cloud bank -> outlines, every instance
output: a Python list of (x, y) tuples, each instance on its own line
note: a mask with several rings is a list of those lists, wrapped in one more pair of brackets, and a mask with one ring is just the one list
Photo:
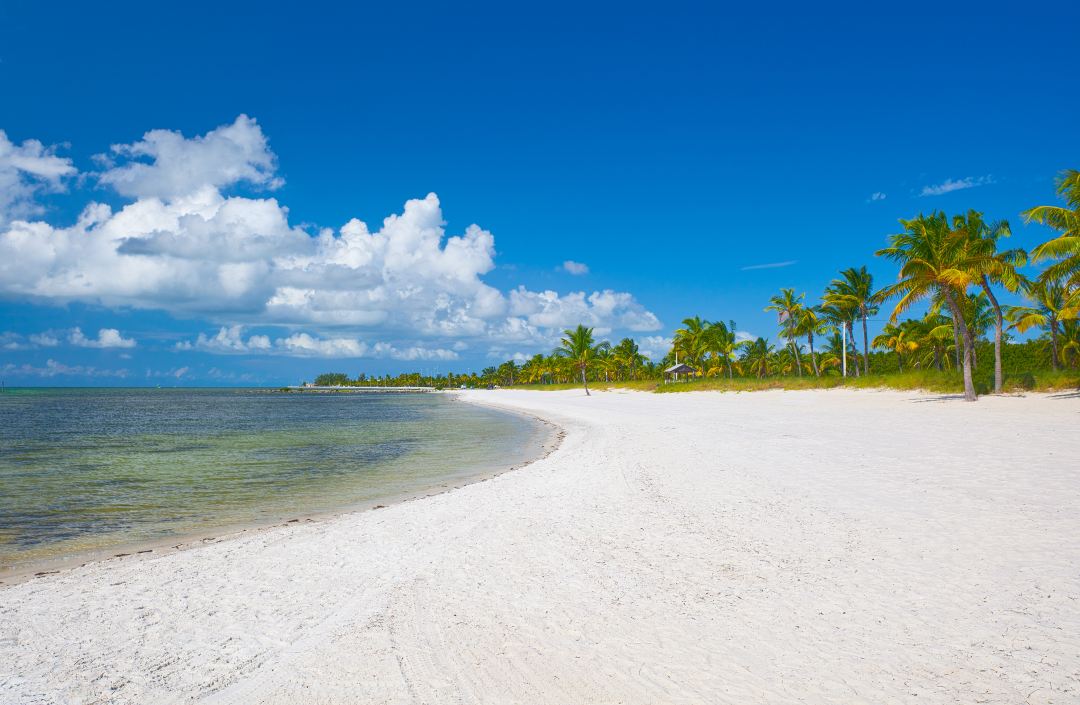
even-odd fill
[(367, 357), (403, 360), (458, 360), (458, 353), (452, 350), (414, 346), (400, 349), (388, 343), (380, 342), (372, 344), (351, 337), (321, 338), (305, 333), (295, 333), (287, 337), (280, 337), (272, 342), (270, 336), (252, 334), (245, 339), (243, 326), (222, 327), (212, 336), (200, 333), (194, 341), (182, 341), (176, 344), (176, 349), (185, 351), (196, 350), (219, 353), (271, 354), (289, 354), (295, 356), (328, 357)]
[[(114, 308), (152, 309), (223, 325), (218, 334), (199, 336), (189, 348), (217, 352), (275, 351), (284, 354), (338, 357), (384, 356), (400, 359), (452, 359), (454, 343), (526, 342), (548, 345), (562, 328), (584, 323), (605, 332), (611, 330), (652, 331), (661, 325), (630, 293), (611, 290), (563, 293), (516, 288), (504, 293), (482, 280), (495, 267), (495, 236), (474, 223), (455, 236), (447, 233), (437, 195), (409, 200), (375, 228), (355, 218), (336, 229), (307, 230), (290, 223), (288, 209), (273, 198), (230, 195), (230, 189), (274, 190), (282, 185), (267, 138), (256, 121), (242, 114), (233, 122), (190, 139), (175, 131), (153, 130), (134, 143), (113, 145), (91, 177), (130, 201), (118, 209), (90, 201), (72, 225), (59, 225), (31, 218), (41, 212), (31, 201), (39, 191), (60, 188), (75, 168), (36, 141), (14, 146), (0, 132), (0, 208), (19, 215), (0, 227), (0, 294), (40, 303), (80, 302)], [(272, 341), (268, 335), (239, 340), (238, 325), (279, 326), (291, 332)], [(95, 341), (77, 343), (105, 347), (126, 347), (118, 332), (114, 340), (102, 331)], [(587, 272), (585, 265), (567, 261), (567, 271)]]

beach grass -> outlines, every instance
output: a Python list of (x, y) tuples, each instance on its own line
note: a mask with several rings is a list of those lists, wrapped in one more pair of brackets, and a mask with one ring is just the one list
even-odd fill
[[(844, 378), (836, 375), (827, 375), (819, 378), (810, 376), (754, 378), (738, 377), (731, 379), (718, 377), (663, 383), (658, 380), (642, 380), (607, 382), (590, 382), (590, 389), (597, 390), (627, 389), (665, 393), (708, 391), (746, 392), (772, 390), (797, 390), (843, 388), (850, 389), (890, 389), (902, 391), (921, 391), (939, 393), (963, 393), (963, 379), (959, 371), (915, 370), (909, 371)], [(1028, 373), (1006, 374), (1003, 389), (1007, 393), (1030, 391), (1048, 392), (1080, 389), (1080, 373), (1074, 370), (1069, 371), (1038, 370)], [(581, 383), (544, 384), (514, 385), (514, 389), (546, 391), (559, 391), (581, 388)], [(993, 379), (985, 374), (976, 374), (976, 384), (981, 394), (990, 393)]]

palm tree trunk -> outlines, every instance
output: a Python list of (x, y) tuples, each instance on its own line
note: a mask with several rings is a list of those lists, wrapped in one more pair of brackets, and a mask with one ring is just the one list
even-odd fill
[(847, 327), (848, 333), (848, 344), (852, 360), (852, 368), (854, 372), (853, 377), (860, 377), (860, 371), (858, 361), (858, 356), (857, 345), (853, 330), (853, 321), (844, 322)]
[(1052, 346), (1052, 366), (1055, 371), (1060, 369), (1059, 363), (1058, 342), (1058, 324), (1056, 320), (1050, 320), (1050, 330)]
[(812, 364), (815, 377), (820, 377), (820, 373), (814, 349), (814, 340), (812, 332), (808, 332), (808, 342)]
[(977, 401), (972, 375), (973, 359), (973, 342), (970, 331), (962, 315), (960, 308), (952, 291), (946, 289), (945, 293), (947, 301), (953, 314), (955, 326), (959, 327), (963, 345), (963, 372), (965, 401)]
[(956, 321), (956, 315), (954, 312), (953, 325), (954, 348), (956, 368), (961, 368), (961, 354), (962, 348), (960, 341), (958, 329), (958, 325)]
[(942, 359), (941, 358), (941, 353), (939, 345), (935, 342), (933, 349), (934, 363), (935, 367), (939, 372), (943, 371)]
[(580, 367), (581, 371), (581, 378), (584, 386), (585, 392), (587, 396), (591, 396), (587, 383), (586, 370), (586, 366), (582, 363)]
[(899, 350), (897, 350), (898, 368), (900, 373), (903, 373), (902, 360), (902, 355)]
[(795, 357), (796, 363), (796, 368), (797, 376), (801, 378), (801, 360), (797, 345), (794, 336), (789, 339)]
[(862, 329), (864, 341), (864, 349), (863, 353), (864, 361), (864, 374), (869, 375), (868, 339), (867, 326), (867, 315), (864, 313), (862, 317)]

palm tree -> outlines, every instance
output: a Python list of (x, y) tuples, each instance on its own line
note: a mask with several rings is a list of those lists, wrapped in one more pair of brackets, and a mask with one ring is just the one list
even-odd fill
[(901, 327), (907, 329), (912, 340), (918, 344), (919, 348), (926, 350), (926, 354), (919, 361), (920, 366), (933, 365), (938, 371), (942, 371), (944, 366), (950, 364), (949, 350), (947, 341), (952, 337), (954, 328), (951, 319), (934, 310), (929, 310), (922, 319), (912, 319), (904, 322)]
[(979, 342), (984, 339), (988, 330), (995, 325), (995, 317), (988, 296), (982, 291), (967, 297), (962, 303), (963, 317), (971, 332), (972, 338), (976, 345), (973, 349), (973, 366), (978, 370), (977, 347)]
[(805, 295), (804, 293), (796, 297), (792, 288), (783, 288), (779, 295), (771, 297), (769, 305), (763, 310), (777, 312), (781, 328), (790, 346), (794, 353), (797, 375), (801, 377), (801, 362), (795, 339), (798, 334), (798, 326), (803, 305), (801, 302)]
[(1046, 268), (1041, 277), (1050, 280), (1061, 280), (1069, 284), (1073, 284), (1080, 280), (1080, 170), (1071, 169), (1063, 171), (1057, 182), (1057, 193), (1066, 201), (1066, 207), (1054, 206), (1038, 206), (1021, 213), (1027, 222), (1038, 222), (1061, 232), (1059, 236), (1041, 244), (1032, 251), (1031, 258), (1035, 262), (1047, 259), (1058, 259), (1062, 260)]
[[(855, 307), (851, 305), (847, 298), (836, 289), (834, 284), (826, 287), (823, 297), (823, 304), (819, 306), (820, 314), (837, 332), (842, 341), (844, 337), (843, 332), (847, 332), (848, 348), (844, 348), (842, 344), (837, 346), (837, 352), (842, 361), (847, 355), (847, 349), (854, 349), (853, 321), (857, 316)], [(854, 370), (855, 376), (859, 376), (857, 361)], [(847, 374), (845, 368), (842, 373)]]
[(1076, 367), (1080, 357), (1080, 320), (1069, 320), (1063, 321), (1061, 339), (1063, 343), (1061, 350), (1062, 361), (1067, 366)]
[(966, 265), (966, 234), (951, 229), (947, 216), (942, 212), (927, 217), (921, 214), (916, 219), (899, 221), (905, 228), (904, 232), (890, 236), (891, 245), (876, 254), (900, 263), (901, 267), (898, 281), (881, 292), (884, 297), (900, 296), (889, 321), (894, 323), (900, 314), (917, 302), (940, 293), (948, 306), (960, 330), (964, 350), (963, 361), (964, 395), (966, 400), (974, 402), (977, 398), (972, 377), (974, 340), (962, 314), (961, 301), (975, 276)]
[(614, 376), (617, 376), (618, 370), (618, 360), (611, 352), (610, 344), (606, 346), (598, 346), (594, 359), (596, 368), (603, 372), (605, 383), (609, 383)]
[(979, 276), (978, 282), (994, 311), (995, 338), (994, 343), (995, 365), (995, 393), (1001, 394), (1003, 383), (1002, 354), (1003, 310), (993, 292), (991, 284), (998, 284), (1012, 292), (1017, 291), (1023, 281), (1016, 268), (1026, 263), (1028, 254), (1021, 249), (998, 251), (998, 240), (1011, 234), (1009, 223), (1004, 220), (993, 223), (984, 222), (981, 212), (970, 210), (966, 216), (955, 216), (953, 228), (965, 231), (970, 241), (969, 245), (972, 249), (972, 264)]
[(683, 319), (683, 328), (676, 330), (673, 339), (675, 351), (683, 353), (685, 363), (701, 368), (703, 367), (703, 357), (707, 351), (708, 338), (707, 329), (710, 323), (699, 316)]
[(778, 375), (785, 376), (789, 374), (792, 370), (796, 370), (802, 366), (800, 359), (796, 357), (795, 351), (793, 348), (785, 346), (776, 352), (770, 359), (770, 368)]
[(556, 350), (556, 354), (570, 361), (578, 368), (586, 395), (591, 396), (587, 383), (587, 368), (590, 361), (595, 358), (599, 350), (609, 347), (606, 341), (599, 344), (594, 343), (593, 328), (588, 328), (580, 324), (574, 329), (565, 329), (560, 347)]
[(873, 347), (892, 351), (897, 354), (898, 370), (903, 373), (903, 354), (915, 352), (918, 348), (918, 343), (913, 338), (910, 328), (905, 328), (903, 324), (899, 326), (888, 322), (881, 333), (873, 339)]
[(1051, 348), (1051, 363), (1054, 370), (1058, 370), (1060, 366), (1059, 360), (1058, 337), (1064, 320), (1075, 318), (1080, 310), (1080, 290), (1069, 290), (1061, 281), (1043, 280), (1026, 283), (1024, 289), (1025, 297), (1030, 305), (1009, 307), (1006, 316), (1016, 330), (1022, 333), (1033, 327), (1046, 328), (1050, 336)]
[(834, 298), (846, 304), (847, 308), (855, 313), (857, 317), (861, 318), (863, 338), (863, 374), (869, 374), (869, 341), (867, 324), (869, 316), (877, 313), (882, 300), (880, 292), (876, 292), (873, 287), (873, 277), (865, 265), (857, 269), (851, 268), (841, 271), (841, 277), (833, 281), (831, 287), (834, 292)]
[(821, 309), (817, 306), (803, 306), (799, 312), (799, 318), (796, 326), (798, 334), (806, 336), (813, 370), (816, 377), (820, 377), (821, 375), (814, 346), (815, 334), (822, 335), (826, 334), (830, 327), (828, 322), (820, 314)]
[(617, 363), (620, 370), (626, 370), (629, 379), (636, 379), (638, 370), (644, 362), (645, 358), (640, 352), (639, 347), (633, 339), (629, 338), (624, 338), (621, 342), (612, 349), (612, 354)]
[(500, 365), (497, 371), (498, 379), (499, 383), (508, 386), (513, 386), (515, 382), (515, 373), (519, 372), (518, 366), (514, 360), (510, 360)]
[(742, 360), (746, 370), (761, 379), (768, 375), (770, 364), (775, 351), (774, 347), (768, 343), (767, 339), (760, 337), (745, 346)]
[(732, 362), (737, 346), (735, 332), (735, 324), (732, 320), (729, 327), (722, 322), (709, 323), (705, 331), (705, 350), (713, 355), (714, 367), (719, 368), (721, 360), (730, 380), (733, 376)]
[(842, 370), (844, 351), (844, 347), (843, 338), (838, 328), (834, 327), (830, 327), (824, 339), (825, 343), (819, 363), (823, 371), (827, 371), (834, 368)]

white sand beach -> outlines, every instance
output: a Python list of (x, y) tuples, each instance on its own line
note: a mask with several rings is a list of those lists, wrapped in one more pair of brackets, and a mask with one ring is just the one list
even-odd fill
[(438, 495), (318, 522), (292, 524), (184, 551), (112, 559), (0, 588), (0, 703), (554, 703), (921, 703), (1080, 703), (1080, 394), (985, 397), (975, 404), (916, 393), (840, 391), (668, 394), (501, 391), (463, 393), (465, 400), (525, 410), (560, 425), (567, 435), (555, 453), (527, 467)]

